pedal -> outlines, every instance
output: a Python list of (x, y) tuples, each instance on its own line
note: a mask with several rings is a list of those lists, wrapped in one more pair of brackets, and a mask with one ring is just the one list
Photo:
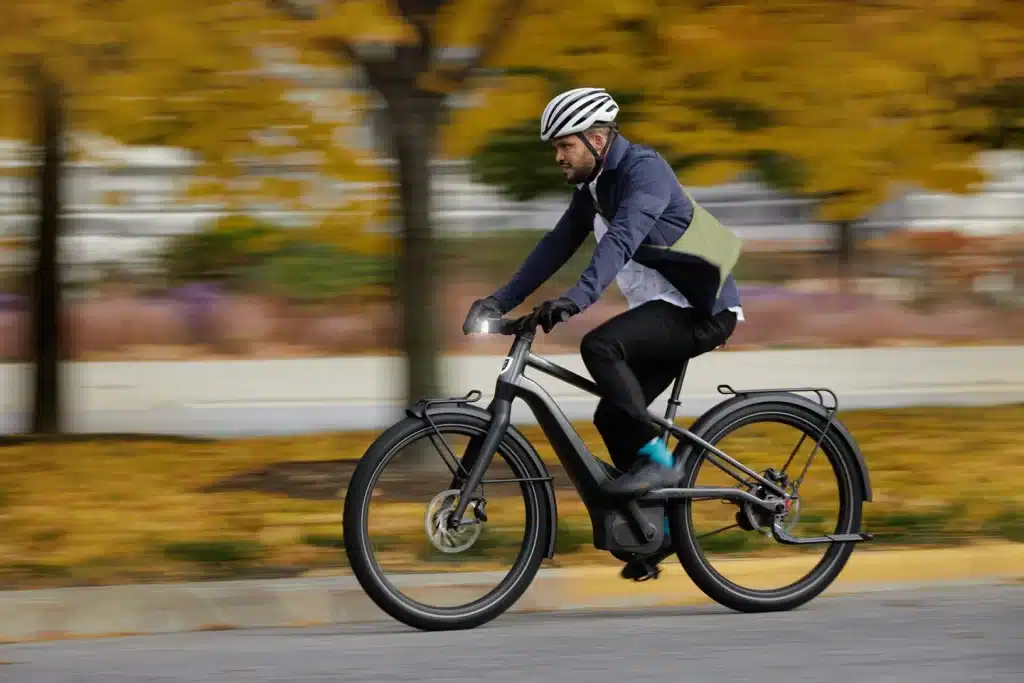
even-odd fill
[(659, 578), (661, 571), (660, 567), (646, 559), (634, 558), (623, 568), (620, 574), (622, 578), (629, 579), (635, 582), (642, 582)]
[(646, 566), (646, 574), (633, 579), (636, 582), (644, 582), (650, 580), (655, 580), (659, 578), (661, 571), (660, 567), (656, 566)]

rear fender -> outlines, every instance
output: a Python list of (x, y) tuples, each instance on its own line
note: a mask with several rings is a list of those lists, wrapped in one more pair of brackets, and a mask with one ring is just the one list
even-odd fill
[[(691, 432), (705, 440), (712, 426), (720, 420), (729, 419), (739, 411), (752, 406), (772, 404), (785, 404), (807, 410), (819, 416), (823, 422), (828, 420), (829, 410), (820, 404), (798, 394), (786, 391), (745, 394), (738, 390), (736, 395), (714, 406), (698, 418), (690, 428)], [(829, 432), (839, 439), (854, 455), (863, 500), (869, 503), (872, 499), (872, 491), (867, 464), (855, 439), (837, 417), (833, 417)], [(676, 447), (677, 457), (690, 457), (696, 445), (684, 440)]]

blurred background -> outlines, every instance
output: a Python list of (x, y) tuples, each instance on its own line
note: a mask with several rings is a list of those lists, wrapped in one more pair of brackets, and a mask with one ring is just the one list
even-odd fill
[[(1020, 283), (1024, 202), (1020, 12), (1017, 2), (940, 3), (923, 15), (913, 1), (866, 7), (848, 3), (595, 3), (585, 23), (552, 3), (491, 1), (420, 3), (437, 18), (422, 28), (386, 3), (244, 2), (176, 3), (150, 15), (150, 4), (120, 1), (103, 18), (92, 15), (89, 3), (21, 3), (14, 12), (4, 70), (0, 358), (13, 363), (34, 358), (29, 321), (41, 282), (28, 276), (55, 236), (57, 265), (44, 274), (61, 284), (57, 353), (67, 361), (319, 357), (412, 350), (421, 391), (431, 386), (429, 356), (471, 350), (458, 325), (469, 303), (504, 283), (542, 233), (555, 223), (569, 198), (549, 148), (536, 138), (538, 111), (558, 90), (587, 82), (607, 86), (623, 105), (623, 135), (661, 150), (697, 198), (746, 241), (738, 274), (750, 319), (734, 338), (734, 348), (1018, 342), (1024, 337)], [(550, 343), (572, 352), (582, 331), (625, 305), (614, 286), (586, 324), (559, 330)], [(546, 289), (555, 293), (574, 282), (589, 258), (590, 242)], [(54, 212), (56, 231), (39, 221)]]
[[(509, 340), (464, 338), (460, 324), (471, 302), (503, 284), (568, 203), (569, 191), (536, 127), (545, 102), (560, 90), (581, 85), (606, 86), (622, 106), (621, 133), (661, 151), (696, 198), (745, 240), (738, 276), (746, 317), (722, 355), (779, 350), (961, 347), (954, 364), (961, 378), (993, 348), (1024, 345), (1024, 6), (1019, 0), (738, 2), (593, 0), (585, 6), (539, 0), (399, 1), (171, 0), (36, 0), (8, 3), (0, 33), (0, 346), (4, 431), (11, 435), (0, 486), (0, 512), (17, 531), (0, 549), (11, 585), (96, 582), (263, 571), (290, 574), (339, 562), (335, 499), (348, 467), (328, 464), (358, 458), (380, 422), (372, 361), (400, 356), (399, 400), (440, 393), (454, 384), (488, 390)], [(883, 487), (877, 525), (901, 541), (937, 542), (942, 530), (957, 527), (961, 535), (1020, 540), (1020, 401), (989, 411), (886, 406), (850, 418)], [(164, 446), (111, 433), (213, 433), (225, 426), (218, 411), (144, 430), (147, 415), (175, 405), (244, 401), (249, 384), (231, 391), (225, 379), (260, 375), (263, 402), (301, 406), (317, 392), (364, 404), (366, 419), (335, 414), (347, 433), (289, 438), (236, 429), (239, 441)], [(937, 458), (964, 456), (966, 424), (988, 429), (987, 464), (976, 462), (981, 501), (933, 472)], [(575, 355), (584, 332), (626, 307), (614, 286), (597, 305), (536, 343), (539, 353)], [(564, 291), (583, 272), (592, 240), (530, 302)], [(441, 359), (467, 355), (498, 358), (452, 379)], [(107, 439), (57, 448), (33, 438), (85, 432)], [(296, 358), (350, 363), (335, 371), (271, 365)], [(566, 536), (570, 553), (587, 546), (589, 529), (584, 521)], [(85, 429), (85, 412), (107, 410), (107, 417)], [(349, 378), (348, 386), (323, 387), (317, 377)], [(953, 383), (940, 366), (923, 383)], [(40, 511), (58, 489), (63, 511)], [(1000, 368), (1019, 391), (1020, 366)], [(258, 420), (285, 423), (273, 407)], [(910, 480), (935, 486), (903, 490)]]

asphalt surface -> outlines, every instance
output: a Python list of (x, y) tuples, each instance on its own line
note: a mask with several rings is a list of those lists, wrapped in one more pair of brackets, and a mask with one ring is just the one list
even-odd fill
[(796, 612), (741, 616), (714, 606), (638, 612), (506, 616), (470, 632), (419, 633), (395, 624), (340, 627), (213, 632), (84, 641), (61, 641), (0, 647), (0, 679), (20, 683), (106, 683), (227, 682), (470, 681), (597, 683), (605, 681), (688, 681), (858, 683), (1018, 683), (1024, 679), (1024, 585), (875, 592), (863, 595), (820, 598)]

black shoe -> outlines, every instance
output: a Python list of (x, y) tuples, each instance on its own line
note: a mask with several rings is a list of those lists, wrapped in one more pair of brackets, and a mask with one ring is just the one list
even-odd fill
[(624, 579), (628, 579), (639, 582), (658, 578), (661, 571), (658, 565), (675, 551), (670, 544), (665, 544), (661, 549), (652, 555), (640, 557), (635, 557), (628, 561), (620, 572), (620, 576)]
[(630, 470), (617, 478), (605, 483), (602, 490), (609, 495), (634, 497), (656, 489), (674, 487), (681, 477), (681, 470), (677, 467), (666, 467), (645, 459), (639, 459)]

